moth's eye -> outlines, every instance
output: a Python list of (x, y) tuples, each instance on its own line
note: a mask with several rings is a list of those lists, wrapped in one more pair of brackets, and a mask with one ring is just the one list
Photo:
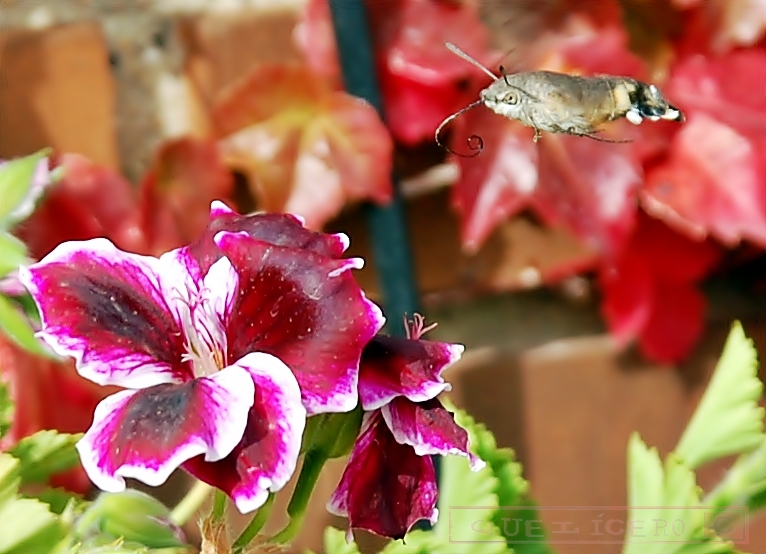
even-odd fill
[(519, 97), (516, 91), (511, 90), (504, 93), (501, 99), (502, 103), (510, 104), (512, 105), (518, 103)]

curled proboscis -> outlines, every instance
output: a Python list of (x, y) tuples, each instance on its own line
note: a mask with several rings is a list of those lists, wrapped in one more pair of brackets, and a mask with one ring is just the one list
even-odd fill
[(449, 152), (460, 157), (471, 158), (478, 156), (484, 150), (484, 141), (479, 135), (471, 135), (467, 140), (468, 148), (473, 152), (470, 154), (462, 154), (452, 149), (441, 141), (440, 135), (445, 126), (453, 121), (462, 114), (470, 110), (483, 104), (483, 101), (479, 100), (469, 105), (448, 117), (437, 127), (435, 134), (435, 140), (437, 144)]

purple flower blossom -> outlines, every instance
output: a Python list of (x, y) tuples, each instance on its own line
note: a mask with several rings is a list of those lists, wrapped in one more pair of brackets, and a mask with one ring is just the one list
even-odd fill
[(425, 519), (435, 523), (438, 516), (436, 505), (438, 489), (431, 454), (467, 456), (475, 472), (486, 465), (469, 451), (467, 432), (455, 423), (454, 416), (443, 407), (436, 396), (451, 387), (441, 378), (441, 372), (462, 356), (463, 346), (419, 339), (425, 330), (422, 317), (416, 316), (406, 339), (379, 335), (372, 339), (362, 354), (359, 383), (360, 402), (366, 412), (360, 433), (340, 482), (328, 503), (329, 512), (349, 518), (349, 539), (353, 528), (360, 528), (394, 539), (402, 539), (417, 521)]
[(75, 357), (79, 374), (96, 382), (126, 388), (104, 399), (95, 411), (93, 424), (77, 446), (85, 471), (100, 489), (117, 492), (125, 488), (125, 478), (135, 478), (153, 486), (161, 483), (179, 466), (229, 494), (243, 513), (260, 507), (270, 492), (283, 488), (295, 470), (307, 414), (348, 411), (356, 407), (359, 363), (363, 347), (384, 323), (379, 309), (365, 298), (349, 271), (362, 265), (361, 259), (340, 259), (349, 241), (345, 235), (327, 235), (306, 230), (297, 218), (287, 215), (239, 215), (215, 201), (208, 230), (198, 242), (155, 258), (123, 252), (105, 239), (63, 243), (37, 264), (21, 269), (19, 276), (39, 307), (42, 323), (39, 336), (59, 354)]

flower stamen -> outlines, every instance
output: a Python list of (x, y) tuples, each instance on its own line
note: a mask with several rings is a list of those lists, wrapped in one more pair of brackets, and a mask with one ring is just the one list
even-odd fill
[(418, 340), (426, 333), (434, 329), (438, 325), (437, 321), (425, 327), (425, 317), (418, 313), (414, 313), (412, 321), (408, 320), (406, 316), (404, 316), (404, 322), (406, 337), (412, 340)]
[(227, 341), (222, 322), (210, 303), (208, 290), (204, 288), (193, 290), (188, 288), (184, 291), (174, 289), (174, 298), (177, 302), (178, 310), (184, 332), (184, 346), (186, 351), (182, 356), (182, 361), (191, 363), (196, 377), (213, 374), (226, 366)]

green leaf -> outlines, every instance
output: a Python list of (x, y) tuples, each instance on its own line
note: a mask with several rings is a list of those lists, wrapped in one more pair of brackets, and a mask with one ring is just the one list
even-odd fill
[(21, 478), (23, 483), (43, 483), (47, 481), (50, 475), (65, 471), (77, 465), (79, 458), (74, 444), (81, 438), (82, 434), (70, 434), (58, 433), (52, 430), (43, 430), (22, 439), (8, 452), (21, 461)]
[[(741, 455), (728, 471), (723, 479), (707, 496), (704, 500), (704, 504), (711, 507), (716, 518), (716, 528), (725, 529), (744, 515), (738, 510), (742, 506), (746, 506), (753, 512), (766, 507), (766, 440), (764, 440), (758, 449), (750, 453)], [(727, 507), (734, 507), (734, 510), (726, 511)]]
[(48, 505), (35, 499), (18, 498), (20, 461), (8, 454), (0, 454), (0, 554), (23, 554), (51, 552), (54, 546), (64, 538), (66, 530), (57, 517), (48, 509)]
[(336, 554), (360, 554), (360, 553), (355, 543), (347, 543), (346, 538), (346, 533), (343, 531), (333, 527), (326, 527), (324, 534), (324, 546), (325, 552)]
[[(14, 404), (10, 396), (10, 391), (6, 383), (0, 379), (0, 439), (2, 439), (8, 432), (12, 426), (14, 414)], [(2, 373), (2, 369), (0, 366), (0, 376)]]
[(0, 505), (12, 498), (17, 494), (20, 481), (19, 476), (20, 461), (5, 453), (0, 453)]
[(32, 211), (36, 197), (43, 191), (34, 186), (33, 179), (39, 162), (49, 155), (51, 149), (44, 149), (32, 155), (7, 161), (0, 168), (0, 206), (0, 227), (7, 229), (17, 222), (27, 217)]
[(0, 230), (0, 279), (16, 269), (20, 266), (29, 263), (28, 252), (25, 244), (21, 241), (6, 231)]
[(51, 356), (49, 350), (44, 346), (42, 342), (35, 337), (34, 332), (25, 316), (19, 310), (9, 299), (0, 294), (0, 330), (21, 347), (33, 353), (46, 356)]
[(740, 323), (734, 322), (722, 354), (710, 382), (675, 451), (692, 470), (712, 460), (733, 454), (739, 454), (753, 450), (764, 440), (764, 409), (757, 406), (764, 387), (757, 377), (757, 354), (751, 340), (746, 337)]
[(56, 514), (60, 515), (68, 509), (74, 509), (75, 506), (83, 504), (84, 501), (81, 495), (74, 494), (64, 489), (56, 488), (48, 488), (35, 495), (37, 499), (48, 504), (51, 511)]
[[(463, 552), (460, 550), (455, 550), (456, 545), (444, 544), (443, 540), (431, 531), (413, 530), (405, 537), (404, 541), (397, 540), (389, 542), (379, 554), (446, 554), (451, 551), (454, 552)], [(456, 546), (459, 549), (460, 545)]]
[(635, 523), (626, 526), (623, 554), (644, 554), (650, 551), (654, 554), (711, 554), (736, 552), (734, 546), (705, 527), (710, 513), (702, 506), (694, 472), (678, 457), (672, 454), (668, 457), (664, 469), (656, 448), (649, 449), (635, 432), (630, 439), (628, 451), (628, 498), (629, 506), (627, 521)]

